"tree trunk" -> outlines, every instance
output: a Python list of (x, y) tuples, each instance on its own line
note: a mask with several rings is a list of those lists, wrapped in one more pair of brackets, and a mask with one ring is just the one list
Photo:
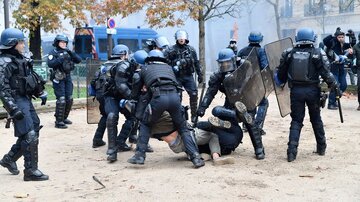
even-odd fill
[(41, 60), (41, 31), (40, 33), (41, 29), (39, 24), (35, 29), (34, 31), (30, 31), (29, 37), (30, 39), (30, 46), (29, 48), (30, 50), (33, 54), (33, 59), (36, 60)]
[[(205, 23), (204, 19), (201, 14), (201, 16), (199, 16), (198, 24), (199, 32), (199, 58), (200, 64), (202, 68), (202, 72), (204, 77), (204, 82), (206, 79), (206, 69), (205, 52)], [(202, 10), (201, 13), (202, 15)]]
[(278, 39), (281, 39), (282, 36), (281, 35), (280, 19), (279, 6), (279, 0), (276, 0), (276, 2), (274, 6), (275, 16), (276, 20), (276, 24)]
[[(33, 54), (33, 59), (36, 60), (41, 60), (41, 31), (40, 20), (40, 16), (34, 16), (34, 19), (31, 20), (32, 24), (29, 35), (30, 41), (30, 46), (29, 48), (30, 50)], [(39, 5), (39, 2), (33, 1), (32, 4), (33, 9)]]

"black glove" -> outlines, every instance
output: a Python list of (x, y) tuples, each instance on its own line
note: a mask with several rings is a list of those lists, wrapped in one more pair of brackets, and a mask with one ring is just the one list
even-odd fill
[(48, 95), (46, 91), (45, 91), (38, 97), (40, 98), (42, 102), (41, 101), (41, 105), (45, 105), (47, 101), (47, 97)]
[(198, 75), (198, 83), (202, 83), (203, 81), (203, 76), (202, 75)]
[(24, 117), (24, 115), (22, 111), (18, 109), (15, 109), (10, 115), (11, 117), (17, 120), (22, 120)]
[(205, 113), (205, 111), (206, 109), (202, 107), (199, 107), (197, 111), (197, 115), (201, 117), (203, 117)]

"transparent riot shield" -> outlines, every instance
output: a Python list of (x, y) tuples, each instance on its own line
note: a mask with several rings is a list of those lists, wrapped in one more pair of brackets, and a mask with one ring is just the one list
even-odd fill
[(290, 90), (286, 84), (282, 87), (276, 86), (273, 80), (273, 76), (276, 71), (276, 68), (279, 66), (280, 62), (281, 55), (283, 52), (285, 50), (293, 47), (293, 43), (291, 39), (292, 38), (286, 38), (267, 44), (264, 47), (267, 57), (269, 64), (269, 68), (271, 73), (270, 78), (273, 84), (275, 90), (275, 94), (277, 99), (280, 112), (281, 116), (284, 117), (289, 114), (290, 114), (291, 110), (290, 105)]
[[(99, 121), (101, 116), (100, 114), (99, 107), (99, 103), (95, 98), (94, 96), (90, 96), (89, 93), (89, 89), (87, 88), (87, 123), (90, 124), (97, 124)], [(90, 59), (87, 59), (86, 62), (87, 75), (86, 78), (87, 87), (90, 87), (89, 86), (91, 81), (94, 77), (97, 70), (98, 71), (102, 63), (102, 61)]]
[(240, 101), (244, 103), (248, 110), (254, 110), (260, 102), (264, 97), (265, 93), (265, 89), (261, 74), (256, 51), (257, 50), (253, 49), (252, 50), (249, 55), (246, 59), (245, 62), (240, 65), (237, 69), (224, 79), (224, 85), (227, 97), (230, 103), (234, 104), (236, 101)]

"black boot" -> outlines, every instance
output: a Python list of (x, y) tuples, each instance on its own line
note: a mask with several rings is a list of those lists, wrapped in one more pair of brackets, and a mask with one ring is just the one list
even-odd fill
[(26, 135), (25, 139), (22, 144), (22, 148), (24, 155), (25, 164), (24, 175), (24, 181), (41, 181), (48, 180), (49, 176), (42, 173), (38, 168), (38, 139), (39, 135), (33, 131), (31, 131)]
[(31, 168), (29, 169), (24, 169), (24, 181), (44, 181), (49, 179), (49, 176), (44, 174), (38, 169), (35, 169)]
[(249, 113), (248, 112), (246, 106), (241, 102), (239, 101), (235, 103), (236, 113), (238, 118), (240, 122), (243, 122), (251, 125), (253, 122), (253, 116)]
[(66, 104), (64, 118), (64, 123), (67, 124), (72, 124), (72, 120), (71, 122), (68, 118), (70, 112), (72, 108), (73, 103), (73, 99), (68, 99), (70, 100), (66, 100)]
[(60, 99), (56, 101), (56, 105), (55, 118), (56, 116), (55, 126), (56, 128), (65, 129), (67, 128), (66, 124), (64, 122), (65, 109), (66, 103), (64, 99)]
[(92, 148), (96, 148), (106, 145), (106, 141), (105, 143), (102, 139), (93, 139), (93, 141)]
[(327, 145), (326, 143), (320, 144), (318, 142), (316, 149), (317, 147), (316, 152), (317, 154), (321, 156), (324, 156), (325, 154), (326, 149)]
[(147, 147), (146, 152), (149, 153), (155, 152), (154, 151), (150, 144), (148, 144)]
[(288, 144), (287, 154), (287, 158), (288, 162), (291, 162), (295, 160), (297, 155), (297, 152), (298, 142), (292, 141), (291, 140)]
[(252, 143), (255, 151), (256, 158), (257, 160), (261, 160), (265, 158), (265, 151), (262, 142), (262, 138), (259, 130), (255, 125), (251, 126), (251, 125), (246, 123), (245, 125), (247, 129)]
[(118, 147), (118, 152), (123, 152), (132, 150), (130, 149), (132, 148), (125, 143), (126, 142), (120, 142), (122, 143), (118, 143), (117, 149)]
[(17, 167), (16, 161), (14, 161), (12, 157), (8, 154), (5, 154), (3, 158), (3, 159), (0, 160), (0, 165), (8, 169), (10, 173), (12, 173), (14, 175), (18, 175), (19, 173), (19, 171)]
[(202, 156), (198, 153), (194, 153), (192, 156), (192, 159), (191, 160), (195, 168), (199, 168), (205, 165), (205, 163), (201, 157)]
[(128, 163), (135, 164), (143, 165), (145, 161), (146, 155), (146, 154), (142, 152), (136, 151), (134, 156), (127, 160)]

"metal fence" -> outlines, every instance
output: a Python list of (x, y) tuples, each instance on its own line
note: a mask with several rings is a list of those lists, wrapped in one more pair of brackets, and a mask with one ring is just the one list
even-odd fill
[[(75, 68), (71, 73), (74, 86), (74, 98), (80, 98), (81, 90), (81, 88), (86, 88), (86, 80), (87, 70), (85, 61), (79, 64), (75, 64)], [(50, 73), (49, 68), (47, 65), (46, 61), (41, 61), (37, 60), (39, 61), (34, 61), (34, 71), (38, 73), (41, 77), (47, 81), (47, 84), (51, 84), (53, 83), (49, 80), (50, 76)]]

